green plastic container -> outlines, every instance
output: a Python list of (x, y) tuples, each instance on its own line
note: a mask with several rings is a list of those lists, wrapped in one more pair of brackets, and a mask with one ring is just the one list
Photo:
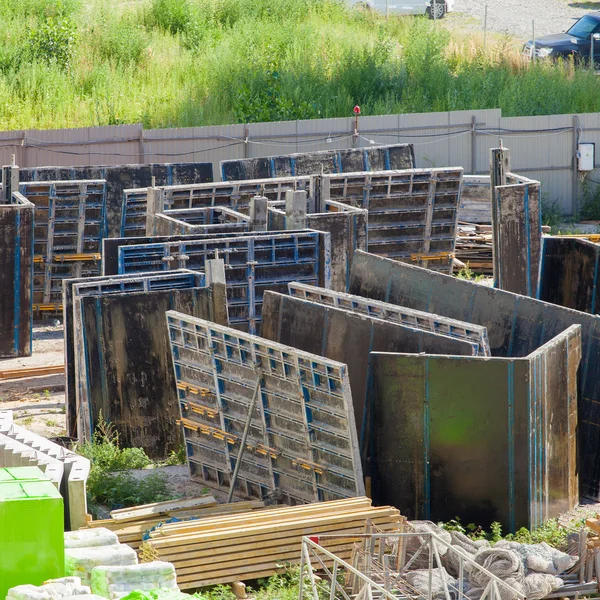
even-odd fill
[(64, 576), (64, 516), (63, 499), (50, 480), (36, 467), (0, 468), (0, 600), (4, 599), (9, 589), (15, 586), (25, 584), (41, 585), (45, 580)]

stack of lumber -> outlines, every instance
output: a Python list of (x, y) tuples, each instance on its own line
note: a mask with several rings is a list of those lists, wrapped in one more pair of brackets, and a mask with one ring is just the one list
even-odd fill
[(335, 534), (347, 535), (349, 537), (328, 541), (321, 539), (320, 544), (344, 560), (351, 559), (353, 543), (358, 540), (351, 535), (364, 533), (367, 524), (376, 526), (384, 532), (397, 532), (404, 520), (397, 509), (390, 507), (372, 507), (370, 499), (362, 497), (329, 502), (317, 503), (207, 519), (193, 522), (166, 524), (154, 530), (144, 548), (155, 559), (173, 563), (176, 569), (178, 585), (185, 590), (270, 576), (281, 571), (281, 564), (300, 562), (302, 537)]
[(458, 232), (456, 242), (455, 257), (461, 262), (468, 266), (473, 272), (489, 275), (493, 275), (492, 237), (491, 225), (464, 223), (458, 225)]
[(142, 543), (142, 538), (147, 531), (172, 518), (185, 519), (192, 517), (200, 519), (222, 515), (227, 515), (243, 513), (264, 508), (264, 501), (244, 501), (227, 504), (219, 504), (214, 497), (209, 495), (195, 498), (190, 498), (150, 504), (112, 511), (110, 519), (99, 520), (89, 522), (87, 528), (104, 527), (117, 534), (120, 543), (126, 543), (137, 551)]
[(586, 519), (586, 526), (591, 529), (593, 533), (588, 535), (586, 542), (588, 549), (600, 548), (600, 519), (598, 514), (595, 518)]

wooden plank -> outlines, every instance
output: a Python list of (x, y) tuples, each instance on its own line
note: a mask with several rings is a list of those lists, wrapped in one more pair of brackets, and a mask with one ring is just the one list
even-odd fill
[(215, 535), (221, 539), (228, 539), (232, 537), (244, 537), (250, 535), (257, 535), (264, 532), (275, 531), (286, 532), (294, 529), (313, 528), (317, 526), (337, 525), (349, 522), (376, 518), (382, 516), (388, 517), (399, 516), (399, 510), (387, 508), (383, 508), (351, 513), (345, 513), (338, 515), (328, 515), (322, 518), (311, 516), (306, 519), (272, 524), (268, 523), (257, 524), (247, 527), (242, 527), (237, 523), (230, 527), (222, 527), (201, 533), (192, 533), (160, 538), (152, 538), (152, 544), (156, 549), (179, 545), (198, 544), (213, 539)]
[(0, 371), (0, 380), (7, 380), (31, 377), (49, 375), (64, 373), (65, 368), (64, 363), (60, 365), (53, 365), (42, 367), (21, 368), (17, 369), (7, 370)]
[(114, 510), (110, 513), (112, 518), (116, 521), (124, 521), (139, 520), (140, 518), (164, 514), (181, 509), (189, 509), (197, 507), (216, 506), (217, 502), (215, 498), (209, 495), (193, 498), (186, 498), (177, 500), (154, 503), (131, 508)]

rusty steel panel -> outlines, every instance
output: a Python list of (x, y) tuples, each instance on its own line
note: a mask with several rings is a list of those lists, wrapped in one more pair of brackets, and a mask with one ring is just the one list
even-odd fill
[(288, 295), (317, 303), (335, 307), (366, 315), (417, 329), (470, 341), (476, 344), (476, 356), (491, 356), (486, 328), (481, 326), (452, 319), (433, 314), (353, 295), (294, 282), (288, 285)]
[(597, 408), (600, 397), (600, 317), (565, 308), (509, 292), (492, 288), (358, 251), (353, 260), (350, 292), (359, 295), (442, 315), (487, 327), (492, 356), (514, 358), (527, 356), (573, 324), (582, 325), (582, 364), (579, 370), (578, 415), (578, 428), (580, 496), (596, 500), (600, 498), (600, 419)]
[(500, 289), (532, 297), (537, 297), (541, 250), (542, 228), (540, 197), (540, 183), (508, 173), (506, 173), (506, 185), (497, 185), (494, 190), (492, 215), (494, 267), (494, 286)]
[(565, 307), (593, 314), (598, 314), (598, 274), (600, 258), (600, 245), (584, 239), (553, 237), (544, 237), (539, 290), (539, 299)]
[(92, 284), (82, 283), (72, 285), (73, 311), (72, 317), (75, 366), (74, 373), (76, 396), (76, 418), (78, 438), (82, 441), (90, 440), (101, 415), (114, 426), (122, 443), (128, 447), (142, 447), (152, 458), (165, 458), (171, 450), (177, 450), (181, 442), (180, 430), (176, 425), (179, 413), (175, 383), (169, 358), (168, 332), (164, 320), (164, 313), (172, 307), (197, 316), (212, 318), (211, 288), (205, 286), (197, 287), (198, 278), (204, 279), (203, 275), (191, 273), (173, 277), (169, 280), (156, 278), (111, 280), (97, 281)]
[[(265, 498), (274, 494), (290, 504), (322, 501), (364, 495), (364, 487), (347, 365), (173, 311), (168, 311), (167, 319), (191, 477), (227, 491), (231, 486), (238, 496)], [(239, 460), (239, 477), (234, 482), (232, 475)]]
[(0, 358), (12, 358), (30, 356), (32, 349), (32, 298), (31, 291), (33, 279), (34, 227), (34, 205), (18, 192), (13, 192), (8, 204), (0, 204), (0, 290)]
[(397, 503), (408, 518), (447, 521), (456, 517), (485, 525), (498, 520), (506, 531), (514, 532), (521, 527), (534, 528), (578, 504), (575, 440), (577, 369), (581, 357), (580, 326), (574, 325), (528, 357), (516, 359), (371, 353), (372, 385), (370, 396), (373, 420), (371, 433), (373, 496), (375, 504)]
[(364, 148), (355, 148), (344, 150), (331, 150), (283, 155), (261, 158), (255, 158), (221, 161), (221, 176), (224, 181), (238, 181), (252, 179), (270, 178), (296, 176), (365, 171), (378, 171), (394, 169), (410, 169), (415, 167), (414, 147), (410, 144), (396, 144), (392, 145)]

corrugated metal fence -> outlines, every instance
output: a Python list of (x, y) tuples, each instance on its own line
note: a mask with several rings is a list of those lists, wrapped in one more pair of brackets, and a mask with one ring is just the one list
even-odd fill
[[(59, 130), (31, 130), (0, 133), (0, 161), (9, 165), (12, 153), (21, 167), (117, 164), (168, 162), (213, 161), (216, 178), (220, 175), (219, 162), (225, 159), (266, 156), (299, 152), (405, 142), (414, 143), (418, 167), (464, 166), (466, 173), (488, 173), (489, 147), (497, 146), (500, 138), (511, 151), (513, 171), (541, 181), (544, 199), (556, 203), (564, 213), (572, 215), (582, 198), (582, 175), (577, 170), (575, 155), (578, 142), (595, 142), (600, 154), (600, 113), (530, 117), (502, 117), (500, 110), (483, 110), (360, 117), (356, 131), (354, 118), (345, 118), (173, 129), (145, 130), (138, 125)], [(600, 181), (600, 157), (596, 156), (596, 171), (586, 174), (590, 181)]]

